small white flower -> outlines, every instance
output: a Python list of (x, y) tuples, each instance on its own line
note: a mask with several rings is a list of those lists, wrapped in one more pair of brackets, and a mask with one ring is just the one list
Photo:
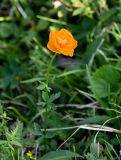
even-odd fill
[(54, 8), (57, 8), (61, 6), (63, 4), (59, 1), (57, 0), (53, 2)]

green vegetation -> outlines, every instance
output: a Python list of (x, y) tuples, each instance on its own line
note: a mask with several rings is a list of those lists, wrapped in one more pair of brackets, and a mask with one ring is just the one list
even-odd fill
[[(0, 160), (77, 160), (81, 159), (88, 160), (120, 160), (121, 156), (121, 0), (40, 0), (2, 0), (0, 3), (0, 94)], [(47, 45), (49, 36), (49, 32), (53, 29), (60, 29), (65, 28), (70, 31), (78, 42), (78, 46), (75, 50), (75, 54), (72, 58), (53, 53), (47, 49)]]

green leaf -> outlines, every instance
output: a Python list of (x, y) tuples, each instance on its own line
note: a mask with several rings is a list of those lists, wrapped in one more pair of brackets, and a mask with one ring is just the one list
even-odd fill
[[(16, 32), (17, 30), (17, 28), (15, 24), (13, 23), (2, 22), (0, 26), (0, 37), (5, 38), (9, 37), (10, 36)], [(12, 28), (12, 29), (11, 30), (11, 28)]]
[(110, 86), (105, 80), (101, 79), (97, 79), (94, 77), (92, 77), (96, 79), (93, 79), (93, 85), (92, 83), (91, 88), (95, 95), (101, 98), (108, 96), (110, 91)]
[(100, 151), (99, 147), (99, 143), (92, 143), (90, 147), (90, 151), (94, 156), (98, 158), (99, 156), (99, 149)]
[(102, 123), (109, 119), (111, 117), (104, 115), (98, 115), (96, 116), (95, 114), (95, 116), (87, 118), (83, 118), (85, 119), (81, 121), (81, 123), (86, 124), (94, 124), (99, 123), (97, 124)]
[(53, 102), (55, 100), (59, 98), (61, 93), (59, 91), (58, 93), (50, 95), (49, 102)]
[(33, 78), (26, 80), (21, 81), (21, 83), (33, 83), (41, 80), (41, 78), (36, 77), (38, 78)]
[(42, 91), (42, 100), (43, 98), (44, 102), (47, 102), (49, 98), (48, 93), (44, 91)]
[(121, 71), (121, 56), (120, 59), (119, 57), (116, 65), (116, 69), (120, 71)]
[(73, 16), (75, 16), (80, 15), (84, 13), (85, 12), (85, 8), (79, 8), (75, 10), (74, 9)]
[(46, 102), (40, 102), (37, 104), (44, 107), (46, 104)]
[(48, 24), (48, 22), (43, 20), (39, 20), (38, 24), (37, 25), (38, 30), (45, 30), (47, 28)]
[(93, 78), (96, 78), (103, 79), (108, 82), (113, 84), (114, 83), (118, 82), (120, 79), (120, 73), (116, 70), (114, 66), (110, 65), (105, 65), (103, 66), (96, 70), (97, 71), (93, 74)]
[(110, 65), (106, 65), (102, 67), (101, 67), (94, 72), (91, 78), (91, 89), (94, 93), (97, 96), (101, 98), (104, 97), (109, 96), (111, 93), (116, 92), (117, 92), (119, 88), (121, 85), (119, 82), (120, 82), (120, 73), (116, 70), (114, 66)]
[(40, 85), (36, 88), (39, 90), (47, 90), (45, 91), (50, 92), (51, 88), (45, 83), (41, 81), (39, 81)]
[(78, 157), (80, 157), (80, 155), (76, 153), (66, 150), (59, 150), (57, 151), (52, 151), (48, 153), (41, 158), (39, 159), (42, 160), (67, 160), (71, 158)]
[(80, 0), (71, 0), (72, 4), (75, 6), (77, 6), (80, 2)]
[(38, 86), (37, 89), (40, 90), (44, 90), (46, 86), (42, 84)]
[(14, 57), (10, 57), (6, 60), (8, 61), (4, 64), (2, 65), (4, 66), (0, 66), (0, 88), (4, 89), (8, 87), (10, 87), (12, 89), (16, 88), (20, 81), (23, 77), (26, 72), (26, 67), (19, 62), (17, 58), (16, 60)]
[(8, 130), (7, 134), (6, 132), (7, 138), (10, 142), (11, 144), (21, 147), (22, 144), (21, 143), (22, 136), (23, 124), (19, 122), (16, 127), (15, 129), (10, 132)]

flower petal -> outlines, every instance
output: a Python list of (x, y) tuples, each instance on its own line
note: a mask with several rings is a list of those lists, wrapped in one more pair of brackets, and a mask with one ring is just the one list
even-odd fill
[(49, 37), (49, 41), (47, 45), (47, 48), (54, 52), (58, 52), (56, 45), (57, 47), (56, 36), (56, 35), (58, 31), (54, 30), (50, 32)]
[(58, 51), (56, 47), (49, 41), (47, 45), (47, 48), (52, 51), (58, 53)]
[(68, 56), (72, 57), (74, 53), (74, 49), (71, 47), (67, 47), (65, 48), (61, 48), (59, 51), (60, 53), (66, 56)]

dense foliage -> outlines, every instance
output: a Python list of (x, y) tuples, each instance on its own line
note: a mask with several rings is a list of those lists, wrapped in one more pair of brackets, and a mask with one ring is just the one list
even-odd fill
[[(121, 25), (121, 0), (44, 0), (2, 0), (0, 3), (0, 93), (0, 160), (68, 160), (72, 159), (99, 160), (120, 160), (121, 152), (121, 114)], [(78, 42), (78, 46), (75, 50), (74, 57), (68, 57), (53, 53), (47, 49), (47, 45), (50, 31), (54, 29), (58, 29), (64, 28), (70, 31)]]

